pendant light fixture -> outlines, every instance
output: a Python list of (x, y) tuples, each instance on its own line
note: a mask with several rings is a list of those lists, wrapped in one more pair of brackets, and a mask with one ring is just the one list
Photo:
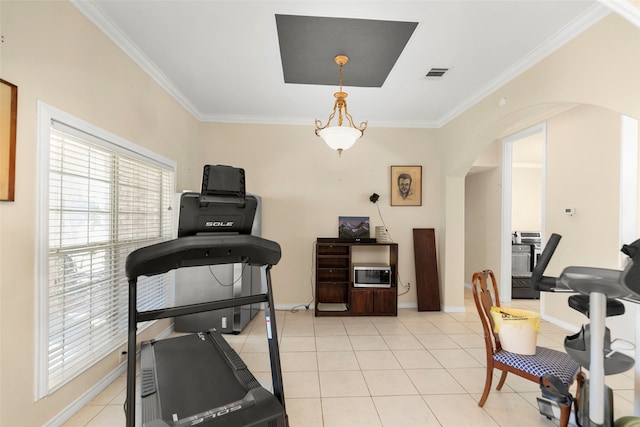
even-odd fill
[[(321, 137), (330, 148), (337, 150), (339, 155), (345, 150), (353, 146), (358, 138), (362, 137), (363, 133), (367, 126), (368, 122), (362, 122), (358, 128), (354, 125), (352, 117), (348, 112), (346, 98), (348, 94), (342, 90), (342, 68), (349, 60), (347, 56), (339, 55), (334, 58), (334, 62), (340, 66), (340, 91), (333, 93), (336, 100), (334, 104), (333, 111), (330, 115), (326, 124), (323, 127), (321, 120), (315, 119), (315, 131), (316, 135)], [(331, 122), (338, 113), (338, 121), (337, 126), (330, 126)], [(344, 115), (348, 121), (349, 126), (343, 126), (343, 109)]]

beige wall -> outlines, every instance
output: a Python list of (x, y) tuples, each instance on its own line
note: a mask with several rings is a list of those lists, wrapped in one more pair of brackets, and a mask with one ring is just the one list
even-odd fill
[[(279, 242), (282, 247), (282, 260), (272, 271), (276, 304), (281, 307), (310, 302), (312, 298), (313, 244), (317, 237), (337, 237), (338, 216), (370, 216), (372, 236), (376, 225), (382, 225), (378, 207), (393, 240), (399, 243), (399, 273), (403, 283), (411, 283), (410, 291), (399, 298), (399, 304), (415, 305), (415, 277), (412, 228), (438, 228), (438, 201), (440, 197), (440, 151), (433, 130), (369, 128), (362, 139), (340, 157), (320, 140), (309, 126), (245, 125), (202, 123), (200, 138), (204, 147), (204, 162), (234, 165), (245, 168), (247, 177), (247, 190), (263, 197), (263, 236)], [(390, 207), (390, 165), (422, 165), (423, 179), (423, 202), (421, 207)], [(369, 201), (369, 196), (375, 192), (381, 196), (376, 206)]]
[(496, 272), (500, 272), (500, 241), (501, 225), (500, 221), (501, 209), (501, 197), (502, 179), (500, 167), (494, 167), (484, 171), (468, 175), (465, 180), (465, 247), (464, 258), (465, 262), (464, 275), (465, 283), (470, 284), (474, 272), (490, 269)]
[[(547, 170), (546, 229), (548, 233), (555, 232), (562, 235), (562, 239), (548, 269), (548, 274), (557, 276), (568, 264), (618, 269), (619, 251), (620, 137), (621, 116), (617, 113), (597, 107), (581, 106), (550, 119), (547, 124)], [(584, 323), (585, 317), (573, 310), (567, 309), (567, 295), (545, 295), (545, 314), (573, 325)], [(570, 217), (564, 213), (564, 208), (576, 208), (576, 214)], [(630, 317), (630, 326), (634, 325), (634, 318)]]
[(542, 168), (536, 168), (518, 167), (514, 166), (512, 169), (512, 218), (511, 222), (513, 231), (541, 231), (542, 211)]
[[(47, 398), (34, 402), (35, 276), (36, 174), (36, 105), (39, 100), (176, 161), (179, 166), (178, 185), (182, 186), (191, 179), (184, 174), (193, 160), (199, 160), (197, 151), (198, 123), (69, 3), (60, 2), (4, 1), (0, 2), (0, 20), (3, 38), (0, 49), (1, 77), (17, 85), (19, 93), (18, 108), (16, 183), (16, 202), (0, 202), (0, 426), (42, 426), (118, 366), (118, 356), (115, 352), (87, 372)], [(161, 321), (147, 336), (153, 336), (167, 325)]]

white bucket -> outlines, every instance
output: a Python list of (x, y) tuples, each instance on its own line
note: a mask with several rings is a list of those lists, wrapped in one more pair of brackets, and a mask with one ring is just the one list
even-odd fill
[(494, 322), (494, 331), (497, 332), (503, 349), (510, 352), (526, 355), (532, 355), (536, 353), (537, 337), (540, 317), (538, 313), (524, 310), (512, 309), (497, 307), (492, 307), (491, 312)]

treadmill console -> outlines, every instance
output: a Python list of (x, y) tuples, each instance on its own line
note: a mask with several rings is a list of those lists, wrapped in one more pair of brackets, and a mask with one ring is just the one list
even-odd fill
[(237, 234), (251, 234), (254, 219), (258, 202), (254, 196), (246, 195), (245, 188), (245, 176), (244, 169), (220, 165), (205, 165), (203, 173), (201, 193), (186, 192), (181, 195), (178, 230), (178, 237), (214, 233)]

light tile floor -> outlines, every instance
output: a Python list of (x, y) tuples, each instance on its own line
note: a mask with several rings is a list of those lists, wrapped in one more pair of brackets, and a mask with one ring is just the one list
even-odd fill
[[(466, 289), (466, 313), (418, 312), (413, 309), (400, 309), (397, 317), (314, 317), (313, 310), (278, 311), (277, 318), (286, 405), (291, 427), (460, 426), (555, 426), (558, 422), (549, 420), (539, 414), (536, 401), (539, 391), (536, 384), (511, 375), (501, 391), (496, 391), (497, 377), (484, 408), (476, 406), (484, 387), (485, 369), (485, 352), (481, 326), (470, 292)], [(66, 423), (63, 427), (95, 427), (124, 425), (125, 376), (122, 376)], [(224, 335), (265, 387), (270, 388), (270, 369), (263, 315), (259, 314), (239, 335)], [(615, 390), (615, 418), (633, 413), (633, 370), (607, 378), (607, 383)], [(538, 344), (560, 349), (568, 332), (542, 321)], [(539, 303), (535, 300), (514, 300), (510, 306), (539, 311)]]

